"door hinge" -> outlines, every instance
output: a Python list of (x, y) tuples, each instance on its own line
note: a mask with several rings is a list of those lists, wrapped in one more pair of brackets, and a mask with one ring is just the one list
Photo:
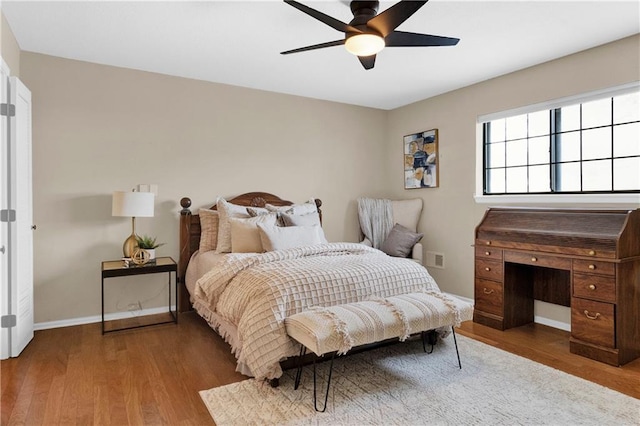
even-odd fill
[(0, 318), (0, 327), (3, 328), (11, 328), (16, 326), (16, 315), (5, 315)]
[(6, 116), (11, 117), (15, 116), (15, 105), (13, 104), (2, 103), (1, 105), (0, 103), (0, 116)]
[(12, 209), (3, 209), (1, 210), (0, 211), (0, 222), (15, 222), (16, 220), (16, 211)]

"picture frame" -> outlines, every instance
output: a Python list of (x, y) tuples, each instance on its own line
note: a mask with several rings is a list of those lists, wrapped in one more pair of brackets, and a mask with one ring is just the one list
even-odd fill
[(403, 137), (404, 159), (404, 189), (435, 188), (439, 186), (438, 150), (439, 146), (438, 129), (432, 129), (408, 135)]

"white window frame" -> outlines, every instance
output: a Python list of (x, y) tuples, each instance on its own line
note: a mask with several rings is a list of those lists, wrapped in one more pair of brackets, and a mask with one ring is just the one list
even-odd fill
[(476, 203), (497, 205), (502, 204), (592, 204), (628, 205), (635, 208), (640, 207), (640, 193), (588, 194), (515, 194), (483, 195), (484, 155), (483, 123), (490, 121), (539, 111), (547, 109), (553, 109), (587, 102), (605, 97), (621, 95), (640, 90), (640, 80), (631, 83), (578, 95), (557, 99), (504, 111), (477, 116), (476, 127), (476, 159), (475, 192), (474, 198)]

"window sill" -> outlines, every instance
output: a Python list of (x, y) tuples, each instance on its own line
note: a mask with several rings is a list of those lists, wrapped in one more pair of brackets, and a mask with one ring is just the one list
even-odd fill
[(555, 204), (590, 205), (616, 205), (616, 207), (633, 208), (640, 208), (640, 194), (636, 193), (630, 194), (570, 194), (562, 195), (556, 194), (552, 195), (540, 194), (496, 195), (474, 195), (475, 203), (482, 204), (491, 204), (495, 205), (514, 204), (539, 205)]

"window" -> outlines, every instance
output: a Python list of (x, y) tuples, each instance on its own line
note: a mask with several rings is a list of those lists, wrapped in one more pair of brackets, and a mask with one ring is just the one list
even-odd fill
[(481, 118), (483, 147), (483, 195), (524, 194), (579, 194), (640, 193), (640, 92), (638, 84), (606, 92), (532, 107)]

